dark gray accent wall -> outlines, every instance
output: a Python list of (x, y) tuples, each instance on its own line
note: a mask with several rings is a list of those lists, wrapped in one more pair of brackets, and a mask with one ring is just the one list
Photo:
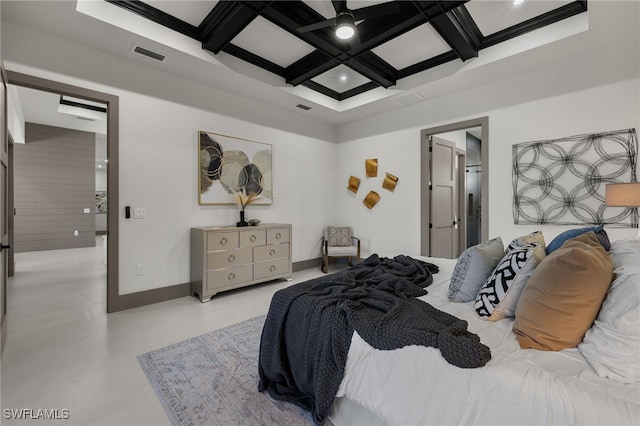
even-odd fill
[[(25, 136), (26, 144), (15, 144), (15, 252), (22, 252), (95, 246), (95, 134), (93, 133), (30, 123), (25, 124)], [(90, 209), (87, 214), (84, 209)]]

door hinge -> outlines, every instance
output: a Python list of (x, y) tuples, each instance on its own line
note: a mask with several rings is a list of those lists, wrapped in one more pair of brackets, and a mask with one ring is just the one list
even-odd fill
[(432, 229), (433, 227), (432, 223), (429, 223), (429, 229)]

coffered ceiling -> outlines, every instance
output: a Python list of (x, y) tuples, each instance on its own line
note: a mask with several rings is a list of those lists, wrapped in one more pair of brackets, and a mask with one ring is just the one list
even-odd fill
[[(389, 1), (370, 0), (324, 1), (257, 1), (175, 0), (117, 1), (89, 0), (2, 0), (3, 56), (8, 69), (21, 70), (21, 61), (36, 67), (50, 68), (81, 79), (90, 79), (156, 96), (192, 96), (196, 86), (189, 86), (191, 95), (181, 95), (179, 85), (188, 80), (215, 88), (219, 95), (210, 100), (219, 109), (242, 117), (242, 109), (250, 109), (249, 118), (266, 111), (265, 106), (302, 114), (317, 123), (335, 125), (350, 123), (424, 101), (432, 101), (456, 93), (558, 66), (573, 70), (578, 58), (590, 58), (589, 78), (602, 82), (596, 75), (626, 75), (635, 71), (617, 73), (608, 65), (620, 55), (631, 58), (637, 57), (639, 21), (634, 1), (598, 1), (526, 0), (516, 7), (511, 0)], [(362, 10), (383, 13), (355, 20), (357, 37), (349, 42), (338, 40), (327, 20), (333, 20), (346, 7), (358, 18)], [(88, 57), (100, 64), (100, 76), (83, 71)], [(56, 60), (40, 47), (44, 40), (51, 40), (57, 52)], [(552, 79), (544, 83), (562, 91), (566, 81)], [(55, 62), (63, 53), (65, 64)], [(523, 93), (531, 89), (519, 86)], [(606, 59), (596, 60), (601, 53)]]
[[(515, 6), (512, 1), (453, 0), (439, 1), (365, 1), (361, 0), (305, 1), (165, 1), (161, 0), (139, 1), (106, 0), (113, 4), (197, 41), (206, 52), (219, 57), (222, 62), (230, 56), (243, 62), (244, 66), (235, 66), (240, 73), (250, 65), (280, 78), (289, 87), (304, 87), (331, 99), (340, 102), (374, 90), (395, 88), (406, 78), (432, 70), (446, 63), (461, 64), (479, 57), (484, 50), (587, 11), (587, 1), (527, 1)], [(355, 35), (349, 40), (341, 40), (335, 35), (336, 17), (346, 17), (355, 21)], [(379, 90), (379, 96), (385, 96), (385, 91)]]

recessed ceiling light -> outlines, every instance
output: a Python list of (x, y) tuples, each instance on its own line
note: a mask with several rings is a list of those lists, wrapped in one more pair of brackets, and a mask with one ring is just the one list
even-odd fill
[(512, 4), (513, 6), (517, 6), (523, 3), (525, 1), (523, 0), (512, 0)]
[(346, 82), (347, 80), (347, 76), (345, 74), (341, 74), (343, 75), (340, 75), (340, 81), (342, 82)]

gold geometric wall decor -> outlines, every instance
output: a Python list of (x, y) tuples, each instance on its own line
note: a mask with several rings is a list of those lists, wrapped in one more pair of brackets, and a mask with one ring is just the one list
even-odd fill
[(395, 176), (389, 173), (386, 173), (386, 175), (382, 185), (383, 188), (388, 190), (392, 192), (394, 191), (398, 181), (398, 177)]
[(356, 177), (352, 176), (350, 176), (349, 179), (349, 181), (347, 189), (355, 193), (358, 191), (360, 183), (360, 179)]
[(372, 209), (380, 199), (381, 198), (379, 194), (374, 191), (370, 191), (365, 198), (364, 197), (363, 203), (367, 208)]
[(368, 178), (371, 177), (377, 177), (378, 160), (376, 159), (366, 159), (365, 161), (365, 165), (366, 175)]

